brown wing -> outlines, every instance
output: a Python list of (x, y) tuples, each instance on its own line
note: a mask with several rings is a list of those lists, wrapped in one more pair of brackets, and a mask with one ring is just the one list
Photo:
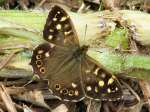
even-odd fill
[(78, 101), (85, 97), (81, 85), (80, 75), (81, 77), (81, 71), (80, 69), (81, 63), (76, 61), (72, 56), (73, 56), (73, 52), (78, 48), (79, 48), (79, 43), (74, 27), (70, 18), (66, 12), (61, 8), (58, 6), (54, 6), (50, 12), (45, 26), (44, 28), (43, 35), (44, 39), (51, 43), (52, 44), (44, 44), (40, 45), (34, 50), (31, 62), (31, 64), (35, 73), (36, 73), (40, 76), (48, 79), (49, 81), (49, 87), (53, 94), (59, 97), (60, 99), (65, 100)]
[(80, 79), (81, 73), (81, 62), (72, 57), (72, 53), (69, 49), (69, 51), (57, 46), (55, 46), (51, 44), (41, 44), (33, 51), (33, 55), (32, 57), (31, 64), (35, 73), (39, 75), (41, 77), (43, 77), (49, 80), (49, 88), (53, 93), (55, 95), (59, 98), (66, 101), (72, 101), (76, 102), (79, 101), (85, 97), (84, 92), (81, 85), (81, 77)]
[(82, 66), (82, 73), (83, 81), (83, 85), (85, 92), (86, 96), (90, 98), (92, 98), (96, 100), (104, 100), (113, 101), (121, 99), (123, 94), (122, 93), (122, 89), (120, 84), (114, 75), (113, 75), (105, 69), (95, 61), (91, 58), (88, 56), (87, 55), (85, 59), (83, 59)]
[(71, 45), (76, 46), (74, 45), (79, 46), (79, 43), (77, 35), (72, 22), (69, 16), (64, 10), (65, 9), (63, 9), (56, 5), (57, 6), (54, 6), (51, 10), (49, 14), (44, 28), (43, 35), (44, 39), (47, 40), (47, 41), (60, 46)]

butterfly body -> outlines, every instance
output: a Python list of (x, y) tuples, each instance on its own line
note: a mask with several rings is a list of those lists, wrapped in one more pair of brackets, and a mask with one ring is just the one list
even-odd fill
[(67, 101), (71, 101), (76, 102), (81, 100), (85, 98), (85, 97), (96, 100), (108, 100), (113, 101), (118, 100), (122, 98), (122, 92), (120, 84), (114, 75), (113, 75), (93, 59), (87, 55), (87, 53), (89, 46), (87, 45), (80, 46), (79, 43), (75, 29), (71, 20), (67, 13), (61, 8), (58, 6), (54, 6), (50, 12), (43, 32), (44, 39), (50, 43), (45, 43), (38, 46), (33, 52), (32, 61), (31, 59), (31, 64), (35, 73), (39, 75), (40, 77), (48, 79), (49, 83), (49, 87), (55, 96), (58, 96), (59, 99)]
[(76, 50), (73, 54), (73, 57), (78, 59), (79, 58), (80, 58), (86, 55), (86, 54), (88, 50), (88, 47), (90, 46), (84, 45), (81, 47), (80, 47), (77, 49)]

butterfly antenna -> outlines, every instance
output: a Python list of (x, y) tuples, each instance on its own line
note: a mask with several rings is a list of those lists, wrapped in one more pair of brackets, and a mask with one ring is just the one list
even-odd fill
[(86, 23), (85, 29), (84, 38), (83, 42), (84, 42), (86, 37), (87, 31), (87, 25)]

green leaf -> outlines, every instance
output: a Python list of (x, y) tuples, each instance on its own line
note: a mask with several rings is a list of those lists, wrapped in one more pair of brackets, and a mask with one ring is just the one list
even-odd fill
[(128, 41), (128, 31), (126, 29), (122, 29), (116, 28), (115, 30), (111, 32), (111, 33), (107, 38), (106, 36), (106, 41), (105, 41), (107, 45), (112, 47), (115, 48), (116, 48), (121, 45), (122, 48), (124, 49), (128, 49), (129, 48)]

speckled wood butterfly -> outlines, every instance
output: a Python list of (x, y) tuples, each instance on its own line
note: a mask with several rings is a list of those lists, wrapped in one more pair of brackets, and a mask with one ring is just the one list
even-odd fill
[(55, 95), (62, 100), (67, 101), (71, 101), (76, 102), (81, 100), (85, 98), (85, 97), (88, 98), (96, 100), (107, 100), (111, 101), (118, 100), (123, 97), (122, 96), (122, 92), (120, 84), (116, 78), (116, 77), (106, 70), (97, 62), (86, 54), (87, 50), (88, 50), (89, 46), (84, 45), (80, 47), (78, 37), (72, 22), (69, 16), (63, 9), (58, 6), (54, 6), (51, 10), (48, 16), (46, 24), (44, 28), (43, 35), (44, 39), (49, 42), (40, 45), (33, 51), (33, 55), (32, 57), (31, 64), (35, 73), (39, 75), (40, 77), (45, 78), (49, 80), (49, 87), (50, 89), (53, 93)]

